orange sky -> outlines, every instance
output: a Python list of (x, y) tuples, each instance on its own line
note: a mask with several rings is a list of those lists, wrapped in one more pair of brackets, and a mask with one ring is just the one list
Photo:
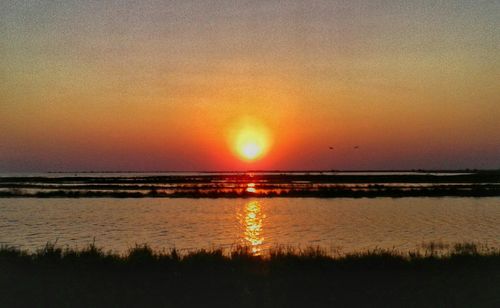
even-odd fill
[[(397, 1), (297, 1), (221, 1), (209, 5), (202, 1), (141, 2), (123, 1), (69, 1), (57, 5), (47, 0), (22, 5), (18, 1), (6, 1), (0, 4), (0, 154), (0, 171), (97, 170), (220, 170), (265, 169), (377, 169), (446, 168), (500, 168), (500, 127), (499, 6), (494, 1), (439, 3), (432, 1), (407, 4)], [(268, 129), (272, 144), (266, 155), (253, 162), (246, 162), (236, 155), (228, 135), (242, 119), (253, 119)]]

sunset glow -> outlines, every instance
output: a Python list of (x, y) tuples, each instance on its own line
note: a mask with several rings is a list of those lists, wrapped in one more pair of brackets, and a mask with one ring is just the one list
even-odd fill
[(9, 285), (0, 306), (37, 306), (41, 303), (69, 306), (167, 306), (304, 306), (431, 305), (492, 303), (494, 286), (500, 285), (500, 271), (491, 272), (492, 264), (500, 265), (500, 41), (500, 0), (471, 1), (335, 0), (144, 0), (67, 0), (1, 0), (0, 11), (0, 271), (9, 275), (0, 275), (0, 285)]
[(0, 84), (0, 172), (130, 170), (146, 171), (227, 170), (362, 170), (496, 168), (500, 167), (500, 120), (498, 78), (500, 71), (497, 43), (499, 35), (497, 2), (421, 1), (403, 6), (399, 1), (215, 1), (151, 1), (65, 1), (64, 5), (51, 1), (41, 0), (34, 5), (8, 0), (0, 4), (0, 19), (2, 23), (0, 69), (3, 78)]

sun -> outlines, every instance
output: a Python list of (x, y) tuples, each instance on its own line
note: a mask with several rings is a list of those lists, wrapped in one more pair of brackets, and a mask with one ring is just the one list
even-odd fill
[(248, 127), (242, 130), (241, 130), (237, 137), (236, 142), (236, 150), (239, 156), (245, 160), (250, 161), (256, 160), (262, 156), (264, 152), (267, 147), (267, 143), (266, 136), (259, 131), (254, 128), (248, 128)]
[(262, 157), (268, 152), (270, 145), (270, 139), (268, 131), (265, 127), (260, 124), (256, 123), (247, 123), (236, 130), (233, 139), (232, 143), (234, 148), (235, 153), (242, 159), (249, 162), (257, 160)]
[(243, 156), (247, 159), (252, 160), (258, 157), (262, 152), (262, 148), (257, 144), (253, 142), (250, 142), (242, 146), (241, 152), (242, 156)]
[(254, 160), (261, 156), (263, 152), (263, 148), (259, 141), (255, 139), (249, 139), (241, 142), (237, 147), (238, 152), (241, 157), (247, 160)]

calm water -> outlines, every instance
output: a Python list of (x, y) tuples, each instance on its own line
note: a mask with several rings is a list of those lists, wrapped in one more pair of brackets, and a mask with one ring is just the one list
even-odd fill
[(251, 246), (256, 253), (277, 245), (287, 245), (304, 247), (313, 245), (331, 249), (341, 248), (346, 252), (378, 247), (406, 250), (416, 248), (424, 242), (435, 241), (451, 242), (476, 241), (500, 248), (500, 197), (487, 198), (422, 198), (326, 199), (279, 198), (263, 199), (156, 199), (152, 198), (134, 199), (44, 199), (24, 198), (0, 199), (0, 243), (19, 246), (28, 249), (40, 248), (49, 241), (73, 247), (82, 247), (92, 242), (94, 237), (97, 245), (122, 253), (137, 243), (147, 243), (158, 249), (164, 248), (195, 249), (207, 247), (229, 247), (240, 244)]

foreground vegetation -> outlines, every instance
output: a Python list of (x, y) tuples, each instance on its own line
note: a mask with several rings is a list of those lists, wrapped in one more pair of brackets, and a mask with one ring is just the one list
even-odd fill
[(124, 255), (106, 252), (92, 245), (82, 250), (63, 249), (50, 244), (33, 254), (10, 247), (0, 247), (0, 290), (1, 306), (9, 307), (22, 306), (50, 307), (61, 306), (71, 307), (190, 306), (288, 307), (293, 306), (309, 307), (338, 305), (345, 306), (381, 306), (492, 307), (500, 305), (500, 250), (487, 248), (468, 243), (455, 245), (450, 247), (437, 243), (430, 243), (421, 251), (402, 253), (391, 250), (376, 250), (359, 253), (331, 255), (320, 249), (312, 248), (303, 250), (285, 249), (274, 249), (264, 256), (254, 256), (248, 248), (238, 248), (228, 252), (220, 249), (198, 251), (182, 254), (175, 250), (158, 252), (147, 246), (137, 246)]

